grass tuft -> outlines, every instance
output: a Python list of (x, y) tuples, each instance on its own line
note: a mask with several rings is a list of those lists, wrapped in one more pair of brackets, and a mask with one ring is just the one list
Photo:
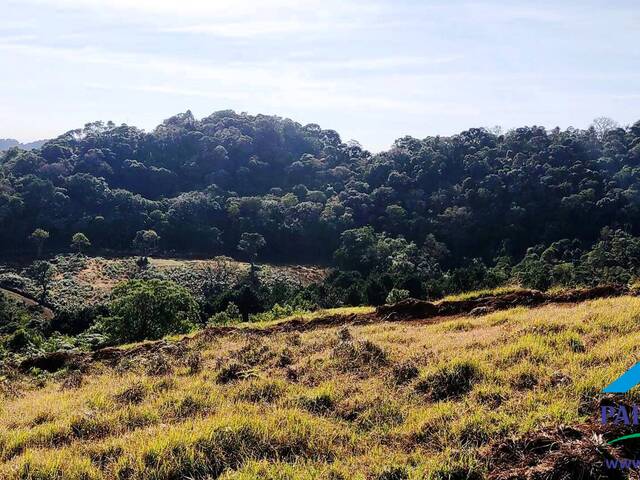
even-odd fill
[(429, 373), (416, 384), (415, 388), (417, 392), (428, 395), (434, 401), (438, 401), (459, 398), (467, 393), (472, 389), (473, 385), (481, 379), (481, 370), (479, 364), (472, 360), (458, 359), (441, 366)]

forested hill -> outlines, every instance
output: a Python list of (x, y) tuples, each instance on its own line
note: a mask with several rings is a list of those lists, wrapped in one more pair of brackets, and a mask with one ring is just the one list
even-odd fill
[[(491, 265), (497, 257), (520, 260), (530, 247), (562, 241), (555, 254), (569, 258), (596, 243), (604, 226), (634, 235), (640, 231), (640, 121), (628, 128), (608, 127), (548, 131), (541, 127), (522, 127), (500, 135), (477, 127), (450, 137), (399, 138), (390, 150), (372, 155), (354, 142), (344, 143), (337, 132), (276, 117), (222, 111), (198, 120), (189, 112), (170, 117), (150, 133), (131, 126), (97, 122), (66, 133), (33, 151), (10, 149), (0, 157), (0, 246), (4, 251), (28, 247), (27, 238), (37, 227), (48, 231), (47, 249), (66, 249), (74, 232), (84, 232), (94, 248), (129, 249), (138, 231), (151, 229), (159, 234), (161, 250), (202, 254), (235, 254), (242, 232), (259, 232), (267, 242), (262, 257), (287, 261), (332, 261), (334, 250), (376, 238), (370, 230), (345, 231), (367, 226), (389, 238), (401, 237), (438, 255), (441, 264), (456, 265), (478, 258)], [(364, 252), (360, 262), (371, 262)]]
[(22, 143), (17, 140), (13, 139), (5, 138), (0, 138), (0, 151), (7, 150), (13, 147), (17, 147), (21, 148), (25, 150), (29, 150), (42, 147), (47, 140), (39, 140), (31, 142), (26, 143)]

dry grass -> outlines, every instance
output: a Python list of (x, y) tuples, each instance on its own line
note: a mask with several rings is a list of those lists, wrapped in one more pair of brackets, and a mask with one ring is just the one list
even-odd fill
[(575, 306), (548, 306), (531, 310), (520, 308), (477, 317), (459, 318), (436, 324), (388, 322), (259, 337), (238, 333), (214, 340), (198, 339), (190, 344), (193, 351), (163, 359), (172, 366), (166, 373), (150, 375), (145, 358), (109, 367), (95, 363), (79, 382), (66, 382), (65, 375), (52, 376), (42, 387), (19, 378), (0, 402), (0, 478), (7, 479), (204, 479), (430, 479), (483, 478), (488, 471), (483, 448), (496, 440), (562, 424), (575, 424), (587, 420), (597, 409), (588, 407), (602, 387), (634, 363), (640, 352), (640, 299), (631, 297), (591, 301)]
[(436, 302), (436, 303), (444, 301), (453, 301), (470, 300), (482, 297), (489, 296), (497, 295), (515, 292), (525, 290), (523, 287), (517, 286), (504, 286), (491, 289), (476, 290), (462, 293), (449, 295)]

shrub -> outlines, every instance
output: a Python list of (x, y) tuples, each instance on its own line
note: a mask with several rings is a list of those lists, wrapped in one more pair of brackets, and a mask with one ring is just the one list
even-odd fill
[(267, 403), (273, 403), (282, 396), (284, 392), (284, 388), (281, 383), (272, 381), (264, 381), (256, 380), (245, 387), (241, 393), (240, 391), (239, 398), (242, 400), (254, 403), (262, 402)]
[(357, 369), (379, 367), (384, 366), (388, 364), (388, 355), (380, 346), (368, 340), (354, 342), (350, 341), (341, 341), (334, 349), (335, 356), (340, 362), (342, 369)]
[(393, 288), (389, 293), (386, 298), (385, 303), (388, 304), (394, 304), (406, 299), (409, 298), (409, 291), (407, 290)]
[(64, 380), (61, 385), (61, 389), (77, 389), (81, 387), (83, 383), (84, 378), (81, 372), (77, 371), (72, 371)]
[(201, 353), (197, 351), (193, 351), (185, 358), (185, 363), (188, 368), (191, 375), (196, 374), (202, 370), (203, 359)]
[(268, 360), (274, 357), (275, 353), (266, 345), (259, 342), (248, 342), (240, 348), (232, 353), (235, 359), (242, 364), (252, 367), (263, 364)]
[(51, 321), (49, 325), (49, 330), (71, 335), (76, 335), (90, 328), (99, 316), (107, 315), (108, 311), (105, 305), (89, 305), (76, 308), (68, 307), (57, 311), (55, 316)]
[(218, 374), (216, 379), (217, 383), (222, 384), (226, 384), (237, 380), (250, 378), (256, 376), (254, 369), (249, 369), (242, 365), (236, 362), (231, 362), (230, 364), (226, 365), (222, 368)]
[(409, 474), (406, 467), (400, 466), (388, 466), (381, 471), (375, 478), (378, 480), (409, 480)]
[(43, 339), (38, 333), (26, 328), (20, 328), (14, 332), (11, 336), (9, 336), (5, 343), (7, 349), (13, 352), (23, 352), (29, 349), (34, 349), (41, 345)]
[(394, 382), (398, 385), (406, 384), (415, 378), (419, 375), (419, 369), (413, 362), (409, 361), (404, 362), (399, 364), (394, 365), (392, 372)]
[(328, 390), (324, 390), (309, 394), (300, 398), (299, 401), (302, 407), (311, 412), (317, 414), (326, 414), (335, 408), (335, 401), (332, 392)]
[(393, 427), (402, 424), (405, 419), (405, 415), (397, 402), (380, 397), (367, 400), (363, 410), (358, 413), (355, 423), (361, 430), (368, 431), (377, 428), (383, 429)]
[(140, 383), (136, 383), (114, 396), (115, 401), (121, 404), (139, 404), (145, 399), (147, 392), (145, 385)]
[(228, 324), (237, 323), (241, 321), (241, 316), (240, 311), (236, 304), (230, 302), (224, 311), (213, 314), (208, 320), (208, 324), (213, 325), (224, 325)]
[(529, 363), (524, 363), (518, 365), (509, 371), (509, 381), (512, 387), (521, 390), (528, 390), (533, 388), (540, 383), (540, 373), (536, 370), (534, 366)]
[(198, 318), (198, 306), (188, 290), (170, 281), (156, 280), (130, 280), (115, 287), (109, 307), (109, 316), (100, 318), (100, 325), (113, 340), (119, 342), (125, 342), (138, 341), (146, 339), (158, 339), (165, 335), (177, 333), (184, 333), (190, 330)]
[(146, 374), (153, 376), (160, 376), (172, 374), (173, 368), (171, 364), (166, 356), (162, 354), (153, 354), (146, 359)]

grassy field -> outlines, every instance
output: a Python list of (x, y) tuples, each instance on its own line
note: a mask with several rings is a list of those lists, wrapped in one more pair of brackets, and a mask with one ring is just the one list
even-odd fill
[(477, 317), (459, 317), (433, 324), (421, 321), (387, 322), (258, 336), (238, 332), (222, 337), (201, 336), (181, 346), (113, 364), (92, 363), (79, 372), (59, 372), (50, 376), (3, 378), (0, 420), (0, 478), (7, 479), (259, 479), (448, 479), (481, 478), (495, 474), (495, 447), (564, 425), (576, 426), (594, 423), (600, 390), (635, 362), (640, 352), (640, 298), (622, 297), (565, 306), (547, 306), (535, 309), (518, 308)]

